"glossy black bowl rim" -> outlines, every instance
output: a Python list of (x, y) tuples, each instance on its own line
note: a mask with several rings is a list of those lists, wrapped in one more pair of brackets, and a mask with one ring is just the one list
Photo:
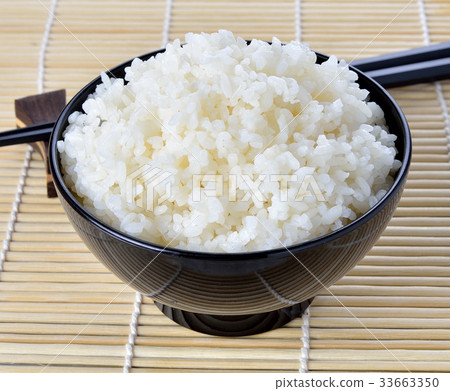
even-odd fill
[[(155, 244), (132, 236), (116, 229), (105, 223), (85, 209), (74, 196), (69, 188), (65, 184), (60, 167), (57, 143), (61, 138), (62, 133), (67, 125), (64, 119), (69, 113), (73, 111), (72, 106), (89, 90), (94, 91), (96, 85), (101, 84), (101, 76), (97, 77), (80, 90), (69, 102), (61, 113), (53, 129), (49, 143), (49, 162), (53, 180), (60, 195), (79, 215), (90, 222), (103, 232), (119, 240), (159, 254), (163, 253), (173, 257), (189, 259), (198, 259), (227, 260), (231, 258), (235, 261), (255, 260), (295, 254), (301, 251), (325, 244), (341, 237), (360, 227), (371, 219), (384, 208), (401, 188), (407, 177), (411, 159), (411, 134), (406, 118), (399, 106), (389, 93), (376, 81), (349, 64), (350, 69), (358, 75), (358, 79), (363, 78), (382, 94), (400, 120), (402, 127), (401, 131), (403, 135), (404, 151), (402, 158), (402, 164), (397, 173), (393, 185), (381, 200), (356, 220), (334, 231), (310, 240), (289, 246), (257, 251), (225, 253), (187, 250)], [(131, 64), (134, 58), (106, 71), (107, 75), (114, 77), (114, 73), (120, 71)], [(147, 59), (165, 51), (165, 49), (161, 49), (139, 56), (138, 58)], [(315, 51), (318, 58), (324, 61), (330, 57)]]

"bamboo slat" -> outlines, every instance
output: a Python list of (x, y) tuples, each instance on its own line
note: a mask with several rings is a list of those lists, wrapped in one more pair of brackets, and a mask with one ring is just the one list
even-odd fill
[(336, 297), (331, 295), (327, 296), (320, 296), (316, 297), (314, 304), (316, 306), (324, 305), (341, 306), (343, 305), (349, 307), (353, 306), (380, 307), (408, 307), (413, 313), (417, 307), (447, 308), (450, 304), (450, 298), (446, 297), (435, 297), (402, 296), (394, 294), (383, 296), (378, 296), (352, 295), (348, 294), (348, 295)]
[(344, 317), (355, 316), (358, 318), (421, 318), (429, 318), (434, 319), (439, 318), (446, 319), (448, 316), (448, 310), (444, 308), (416, 308), (412, 312), (410, 308), (406, 308), (366, 307), (353, 307), (350, 309), (342, 307), (324, 307), (314, 306), (311, 310), (312, 317)]
[(403, 362), (387, 360), (383, 361), (375, 361), (369, 362), (359, 361), (346, 361), (342, 360), (336, 361), (332, 360), (322, 361), (315, 361), (311, 360), (309, 364), (310, 371), (324, 371), (328, 372), (332, 371), (341, 372), (347, 372), (356, 371), (368, 372), (378, 371), (385, 372), (403, 372), (407, 370), (419, 372), (449, 372), (450, 366), (447, 361), (441, 362), (434, 361), (432, 362), (426, 360), (422, 361), (410, 362), (405, 363)]
[[(53, 366), (55, 365), (45, 368), (45, 373), (113, 373), (122, 372), (122, 367), (115, 367), (108, 368), (93, 366)], [(15, 373), (40, 373), (44, 368), (43, 366), (35, 365), (21, 365), (14, 364), (10, 365), (0, 365), (0, 372)]]
[[(311, 308), (310, 329), (309, 371), (450, 371), (450, 177), (448, 108), (450, 104), (450, 81), (395, 88), (390, 91), (407, 115), (413, 137), (413, 154), (411, 170), (403, 197), (394, 217), (377, 244), (359, 265), (333, 287), (316, 297)], [(58, 201), (46, 198), (45, 171), (42, 160), (33, 152), (27, 174), (0, 276), (0, 372), (120, 372), (124, 363), (135, 294), (95, 260), (73, 230)], [(286, 42), (298, 36), (316, 50), (348, 60), (421, 46), (428, 30), (430, 42), (450, 40), (450, 4), (437, 0), (425, 0), (425, 15), (421, 15), (419, 3), (403, 0), (374, 2), (370, 0), (301, 0), (300, 27), (296, 18), (296, 1), (252, 0), (248, 1), (200, 0), (174, 0), (170, 12), (169, 39), (182, 38), (186, 32), (215, 31), (225, 27), (244, 37), (270, 40), (274, 35)], [(59, 0), (44, 58), (44, 90), (66, 88), (69, 98), (101, 71), (135, 56), (162, 47), (167, 1), (134, 0), (125, 2), (107, 0), (74, 2)], [(233, 339), (210, 337), (182, 328), (163, 316), (150, 299), (144, 297), (139, 318), (131, 372), (210, 371), (299, 371), (302, 344), (303, 319), (297, 319), (284, 327), (261, 335)], [(0, 10), (4, 20), (0, 28), (0, 67), (8, 76), (0, 87), (0, 131), (14, 126), (13, 100), (37, 92), (39, 53), (51, 2), (24, 0), (11, 1), (0, 0)], [(11, 146), (0, 150), (0, 241), (6, 238), (23, 169), (27, 146)]]

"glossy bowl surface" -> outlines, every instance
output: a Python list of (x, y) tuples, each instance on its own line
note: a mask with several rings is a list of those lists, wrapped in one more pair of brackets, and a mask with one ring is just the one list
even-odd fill
[[(100, 261), (123, 281), (136, 290), (164, 305), (196, 313), (223, 315), (255, 314), (277, 310), (312, 298), (321, 290), (332, 285), (358, 263), (371, 248), (382, 233), (393, 214), (402, 194), (411, 158), (411, 137), (405, 117), (393, 98), (377, 83), (357, 70), (352, 68), (358, 74), (360, 86), (370, 91), (370, 99), (382, 106), (390, 132), (397, 135), (397, 158), (404, 163), (398, 172), (393, 186), (380, 202), (358, 219), (342, 228), (324, 236), (296, 245), (264, 251), (231, 254), (198, 252), (167, 248), (138, 239), (112, 228), (85, 210), (65, 185), (61, 171), (60, 158), (56, 146), (67, 126), (69, 115), (75, 111), (80, 111), (82, 104), (101, 82), (100, 76), (84, 87), (66, 106), (56, 123), (49, 144), (50, 165), (59, 198), (72, 224), (86, 245)], [(108, 71), (109, 76), (124, 78), (125, 68), (131, 64), (131, 60)], [(139, 57), (144, 60), (164, 51), (160, 50)], [(326, 61), (327, 56), (317, 53), (317, 62)]]

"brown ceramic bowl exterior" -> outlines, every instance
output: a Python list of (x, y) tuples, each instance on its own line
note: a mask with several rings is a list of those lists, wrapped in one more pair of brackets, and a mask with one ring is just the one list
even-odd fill
[[(398, 159), (404, 163), (396, 176), (394, 185), (381, 201), (361, 217), (345, 227), (316, 239), (289, 247), (257, 252), (228, 254), (187, 251), (163, 247), (131, 237), (103, 223), (84, 209), (64, 183), (56, 144), (67, 125), (68, 116), (73, 112), (81, 109), (81, 105), (100, 82), (100, 78), (96, 78), (75, 96), (60, 115), (50, 139), (49, 152), (51, 169), (60, 200), (72, 224), (86, 245), (100, 261), (123, 281), (138, 291), (160, 303), (176, 308), (196, 313), (223, 315), (255, 314), (277, 310), (312, 298), (325, 287), (329, 287), (343, 276), (362, 259), (378, 239), (392, 216), (402, 194), (411, 158), (411, 140), (408, 125), (402, 112), (390, 95), (378, 84), (357, 70), (353, 69), (359, 76), (359, 84), (370, 92), (370, 99), (378, 103), (384, 111), (390, 132), (397, 135)], [(131, 61), (110, 70), (109, 77), (123, 77), (125, 68), (130, 65)], [(317, 53), (319, 63), (325, 61), (328, 57)], [(146, 59), (164, 50), (160, 50), (140, 57)]]

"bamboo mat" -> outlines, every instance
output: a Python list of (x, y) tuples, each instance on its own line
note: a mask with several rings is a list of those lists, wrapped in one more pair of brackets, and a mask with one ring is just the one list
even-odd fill
[[(360, 264), (330, 290), (340, 301), (325, 291), (314, 300), (309, 317), (298, 319), (282, 328), (262, 335), (231, 339), (205, 336), (179, 327), (161, 314), (148, 298), (136, 303), (136, 294), (129, 289), (118, 295), (124, 286), (91, 255), (72, 229), (57, 200), (46, 198), (43, 162), (24, 145), (0, 149), (0, 239), (4, 241), (0, 261), (4, 269), (0, 273), (0, 371), (52, 371), (56, 372), (97, 371), (122, 372), (133, 314), (137, 325), (130, 371), (305, 371), (307, 366), (310, 371), (450, 371), (450, 168), (448, 144), (449, 129), (450, 81), (390, 90), (408, 116), (413, 136), (413, 162), (406, 190), (394, 218), (378, 243)], [(225, 27), (244, 37), (270, 40), (274, 35), (284, 41), (300, 39), (318, 51), (339, 56), (348, 60), (450, 40), (450, 3), (445, 0), (395, 0), (376, 2), (369, 0), (332, 0), (170, 1), (111, 0), (81, 1), (0, 0), (0, 67), (4, 76), (0, 85), (0, 131), (14, 127), (13, 99), (37, 93), (41, 84), (44, 91), (66, 88), (69, 97), (103, 70), (133, 57), (158, 48), (189, 31), (213, 31)]]

